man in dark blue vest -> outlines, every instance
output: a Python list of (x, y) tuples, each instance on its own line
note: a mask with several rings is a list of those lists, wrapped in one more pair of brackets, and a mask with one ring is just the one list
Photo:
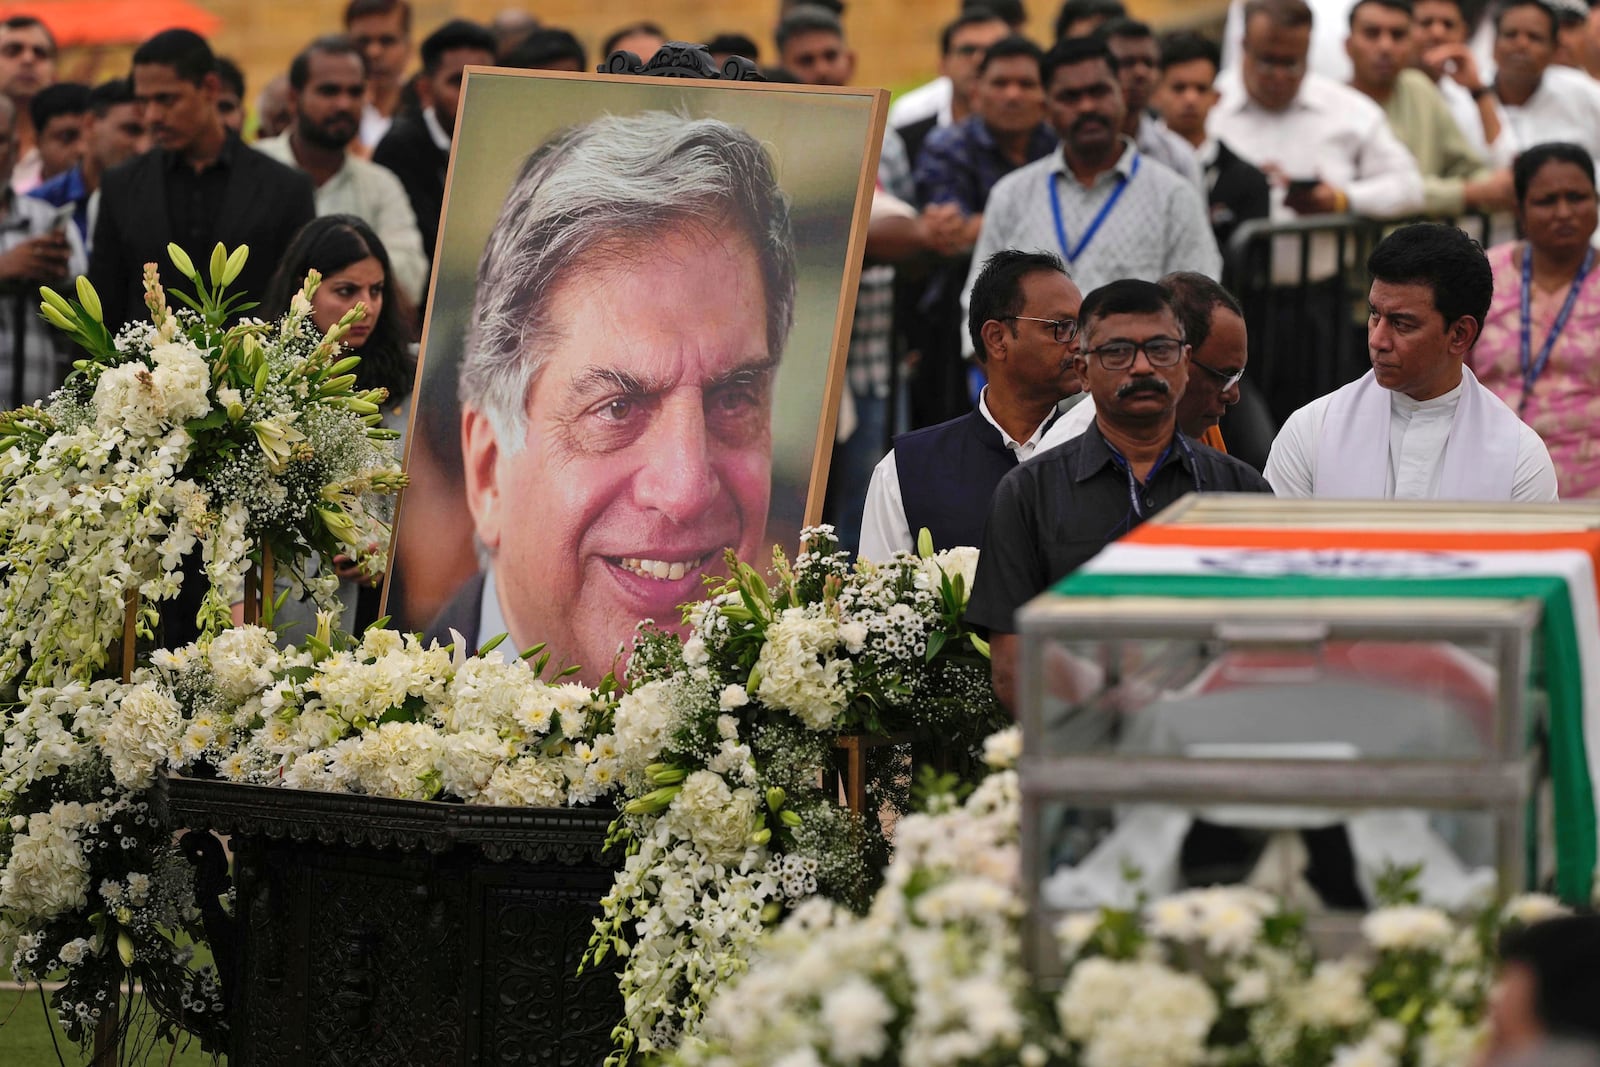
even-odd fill
[(913, 551), (918, 530), (929, 529), (935, 549), (980, 545), (992, 492), (1004, 474), (1034, 454), (1061, 401), (1081, 389), (1073, 365), (1080, 293), (1057, 256), (1049, 253), (1003, 250), (988, 258), (974, 283), (967, 320), (977, 359), (984, 365), (989, 379), (975, 409), (952, 420), (897, 436), (892, 450), (876, 467), (868, 491), (861, 540), (861, 556), (883, 561), (899, 550)]

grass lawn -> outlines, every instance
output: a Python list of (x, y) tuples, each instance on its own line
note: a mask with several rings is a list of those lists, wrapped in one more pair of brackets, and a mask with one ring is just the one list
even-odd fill
[[(53, 1023), (42, 1004), (36, 987), (24, 992), (9, 988), (0, 990), (0, 1063), (7, 1067), (56, 1067), (59, 1062), (51, 1037)], [(170, 1045), (161, 1045), (140, 1063), (152, 1066), (168, 1064), (196, 1067), (213, 1064), (211, 1058), (200, 1050), (198, 1042), (192, 1042), (187, 1049), (174, 1050)], [(88, 1058), (56, 1032), (55, 1038), (60, 1047), (62, 1059), (71, 1067), (88, 1062)]]

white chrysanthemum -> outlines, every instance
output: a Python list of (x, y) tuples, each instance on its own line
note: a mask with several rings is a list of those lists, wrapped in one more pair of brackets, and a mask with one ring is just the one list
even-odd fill
[(1571, 914), (1570, 910), (1558, 900), (1548, 895), (1535, 893), (1527, 893), (1515, 896), (1506, 903), (1503, 913), (1504, 920), (1525, 924), (1531, 924)]
[(1372, 946), (1380, 950), (1409, 950), (1442, 951), (1449, 947), (1455, 935), (1455, 928), (1448, 916), (1439, 909), (1413, 905), (1403, 905), (1376, 910), (1364, 917), (1361, 926), (1363, 935)]
[(719, 708), (723, 711), (730, 711), (749, 704), (749, 697), (743, 685), (731, 684), (723, 689), (719, 697)]
[(983, 756), (985, 764), (995, 770), (1005, 770), (1015, 766), (1022, 753), (1023, 738), (1020, 727), (1014, 726), (991, 735), (984, 740)]
[(824, 995), (821, 1002), (820, 1015), (827, 1032), (831, 1059), (846, 1066), (878, 1059), (887, 1048), (889, 1039), (887, 1027), (895, 1015), (894, 1007), (879, 989), (859, 976), (851, 975)]
[(535, 807), (560, 807), (566, 803), (566, 777), (560, 769), (537, 759), (525, 759), (497, 766), (482, 792), (472, 800), (478, 803), (502, 806)]
[(440, 788), (445, 794), (471, 802), (486, 788), (495, 770), (509, 758), (511, 746), (494, 734), (482, 730), (442, 735), (436, 757)]
[(1329, 1028), (1350, 1027), (1362, 1024), (1372, 1016), (1372, 1006), (1366, 994), (1364, 971), (1358, 962), (1351, 960), (1326, 960), (1318, 963), (1307, 980), (1288, 991), (1286, 998), (1290, 1015), (1297, 1022), (1305, 1026)]
[(274, 673), (281, 659), (272, 632), (258, 626), (249, 625), (232, 627), (217, 635), (206, 650), (207, 661), (210, 666), (214, 685), (221, 694), (231, 702), (238, 703), (272, 685), (276, 680)]
[(431, 799), (437, 792), (436, 768), (443, 746), (442, 735), (430, 725), (416, 723), (390, 722), (359, 735), (343, 754), (342, 768), (366, 794), (403, 799)]

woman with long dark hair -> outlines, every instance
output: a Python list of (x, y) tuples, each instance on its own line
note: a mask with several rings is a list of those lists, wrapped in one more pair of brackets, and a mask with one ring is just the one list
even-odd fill
[[(404, 431), (406, 420), (401, 409), (415, 382), (416, 354), (413, 331), (414, 310), (396, 285), (386, 248), (371, 227), (357, 216), (339, 214), (319, 216), (296, 232), (269, 286), (260, 313), (270, 321), (283, 315), (311, 269), (321, 273), (321, 282), (312, 298), (312, 323), (324, 333), (359, 302), (366, 304), (367, 314), (352, 326), (342, 342), (349, 353), (362, 358), (355, 371), (360, 389), (385, 388), (389, 394), (382, 406), (385, 426)], [(346, 608), (341, 627), (358, 634), (377, 617), (382, 579), (361, 574), (348, 559), (336, 559), (342, 580), (340, 594)], [(315, 624), (308, 603), (290, 601), (275, 621), (281, 638), (299, 639), (301, 624)]]
[(361, 388), (385, 387), (390, 394), (384, 406), (386, 415), (398, 409), (413, 387), (416, 365), (413, 307), (396, 285), (388, 254), (381, 240), (365, 221), (350, 214), (320, 215), (296, 232), (269, 286), (261, 313), (269, 321), (287, 312), (290, 301), (312, 269), (319, 271), (323, 279), (312, 301), (312, 318), (317, 328), (325, 332), (358, 302), (367, 303), (367, 317), (354, 325), (344, 340), (345, 347), (363, 360), (355, 372)]

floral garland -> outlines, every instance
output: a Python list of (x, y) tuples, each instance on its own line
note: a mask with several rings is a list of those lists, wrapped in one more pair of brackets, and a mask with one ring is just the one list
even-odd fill
[[(1215, 1064), (1249, 1067), (1449, 1067), (1470, 1061), (1481, 1039), (1494, 940), (1501, 928), (1563, 913), (1553, 898), (1529, 895), (1460, 922), (1435, 909), (1400, 902), (1370, 913), (1363, 922), (1364, 949), (1348, 958), (1318, 961), (1305, 936), (1304, 921), (1273, 898), (1248, 888), (1214, 888), (1180, 893), (1136, 910), (1105, 909), (1064, 919), (1056, 933), (1069, 972), (1055, 996), (1036, 989), (1021, 963), (1023, 902), (1018, 887), (1019, 797), (1016, 773), (1005, 770), (986, 779), (962, 805), (949, 795), (934, 798), (930, 811), (901, 821), (888, 878), (863, 917), (822, 898), (807, 901), (764, 941), (748, 972), (726, 985), (707, 1007), (699, 1033), (667, 1061), (675, 1067), (851, 1067), (911, 1062), (932, 1067), (1121, 1067), (1198, 1067)], [(992, 740), (992, 764), (1003, 767), (1020, 746), (1014, 731)]]
[(584, 966), (620, 955), (624, 1016), (609, 1065), (670, 1049), (697, 1031), (705, 1005), (721, 985), (740, 972), (780, 916), (818, 894), (864, 905), (888, 852), (879, 814), (908, 809), (910, 768), (903, 749), (885, 748), (872, 765), (867, 819), (840, 808), (834, 791), (820, 788), (837, 737), (849, 733), (941, 737), (956, 757), (969, 757), (1003, 715), (991, 694), (986, 647), (961, 622), (977, 554), (973, 549), (898, 555), (888, 563), (852, 562), (825, 527), (806, 531), (793, 566), (777, 554), (770, 585), (749, 566), (730, 559), (732, 578), (685, 612), (688, 640), (650, 631), (637, 642), (630, 672), (636, 687), (619, 701), (615, 716), (623, 810), (611, 838), (625, 848), (625, 865), (605, 899)]
[[(150, 322), (130, 324), (113, 337), (102, 321), (99, 299), (85, 277), (78, 279), (75, 302), (44, 288), (41, 313), (86, 350), (64, 386), (45, 403), (0, 416), (0, 649), (0, 683), (49, 685), (64, 677), (88, 682), (107, 666), (109, 650), (122, 636), (125, 599), (137, 596), (139, 636), (153, 639), (160, 616), (155, 603), (177, 596), (184, 580), (183, 562), (199, 545), (208, 586), (197, 623), (207, 635), (227, 627), (249, 566), (270, 547), (281, 569), (305, 584), (304, 560), (346, 553), (374, 573), (383, 567), (389, 534), (377, 499), (404, 486), (390, 431), (378, 426), (384, 390), (355, 391), (356, 356), (341, 356), (341, 339), (365, 309), (358, 306), (323, 336), (310, 323), (310, 300), (320, 281), (314, 271), (280, 324), (249, 319), (225, 326), (243, 299), (226, 295), (248, 256), (247, 248), (212, 253), (209, 285), (175, 244), (168, 251), (198, 295), (172, 294), (188, 307), (171, 310), (153, 264), (146, 267), (144, 286)], [(332, 575), (309, 583), (320, 603), (331, 603)]]

